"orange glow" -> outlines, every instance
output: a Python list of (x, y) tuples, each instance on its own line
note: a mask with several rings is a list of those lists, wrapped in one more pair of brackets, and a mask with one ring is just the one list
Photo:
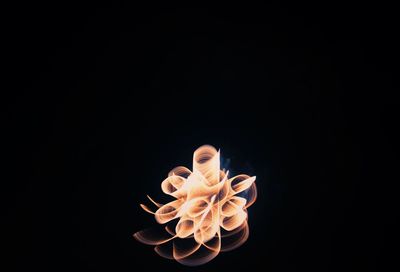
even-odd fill
[(256, 176), (251, 177), (243, 174), (228, 178), (229, 171), (220, 170), (220, 152), (210, 145), (203, 145), (195, 151), (193, 157), (193, 171), (181, 166), (175, 168), (169, 172), (168, 176), (161, 184), (162, 191), (166, 194), (170, 195), (176, 199), (164, 205), (156, 202), (149, 197), (150, 201), (158, 208), (154, 211), (144, 204), (140, 205), (145, 211), (154, 215), (156, 220), (160, 224), (166, 224), (164, 236), (153, 230), (143, 230), (133, 234), (137, 240), (146, 244), (155, 246), (155, 250), (160, 256), (170, 259), (174, 259), (182, 264), (192, 266), (200, 265), (210, 261), (217, 256), (219, 252), (232, 250), (243, 244), (249, 236), (249, 228), (247, 222), (247, 208), (255, 202), (257, 194), (255, 183)]

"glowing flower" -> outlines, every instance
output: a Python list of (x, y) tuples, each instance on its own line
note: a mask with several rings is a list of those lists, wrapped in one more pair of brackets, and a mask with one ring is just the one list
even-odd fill
[(247, 240), (249, 233), (247, 221), (247, 208), (255, 202), (257, 193), (255, 182), (256, 176), (251, 177), (243, 174), (228, 178), (229, 171), (220, 170), (220, 152), (213, 147), (205, 144), (196, 150), (193, 157), (193, 172), (182, 166), (177, 167), (170, 171), (167, 178), (162, 182), (161, 187), (163, 192), (176, 199), (164, 205), (159, 204), (148, 197), (158, 208), (155, 212), (141, 203), (141, 207), (146, 211), (154, 215), (157, 222), (161, 224), (166, 224), (165, 229), (167, 236), (161, 237), (159, 233), (151, 230), (145, 230), (135, 233), (134, 237), (141, 242), (151, 245), (155, 245), (155, 250), (160, 256), (178, 261), (183, 264), (192, 266), (204, 264), (217, 256), (220, 251), (227, 251), (237, 248)]

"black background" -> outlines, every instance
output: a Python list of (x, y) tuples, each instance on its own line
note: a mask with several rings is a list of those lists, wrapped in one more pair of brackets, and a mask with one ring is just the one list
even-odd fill
[[(7, 63), (8, 80), (12, 83), (2, 95), (5, 156), (4, 173), (12, 174), (5, 178), (4, 221), (9, 230), (3, 233), (12, 266), (19, 272), (37, 268), (43, 271), (142, 271), (144, 266), (149, 271), (240, 271), (247, 269), (258, 271), (359, 271), (383, 271), (395, 263), (397, 242), (393, 231), (397, 214), (395, 185), (398, 181), (398, 155), (396, 151), (397, 103), (395, 96), (397, 73), (396, 15), (393, 7), (375, 6), (276, 4), (263, 7), (210, 9), (168, 8), (145, 8), (126, 3), (107, 5), (59, 5), (34, 3), (13, 8), (6, 27)], [(189, 268), (157, 256), (152, 248), (134, 240), (131, 234), (156, 222), (139, 207), (148, 194), (161, 201), (169, 200), (160, 191), (160, 183), (171, 169), (178, 165), (191, 166), (192, 152), (202, 144), (211, 144), (221, 149), (223, 158), (231, 160), (231, 171), (256, 175), (260, 198), (249, 210), (250, 237), (246, 244), (232, 252), (222, 254), (203, 267)]]

